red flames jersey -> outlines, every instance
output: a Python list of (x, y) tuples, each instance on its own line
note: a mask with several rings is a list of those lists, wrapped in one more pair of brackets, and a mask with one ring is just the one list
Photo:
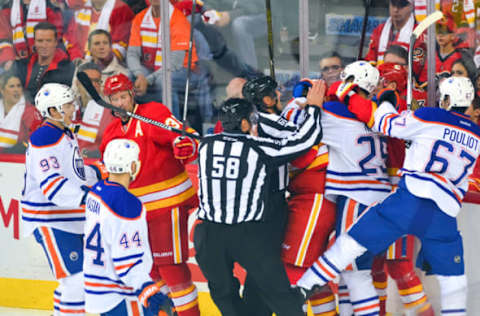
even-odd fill
[[(166, 211), (179, 206), (197, 207), (198, 203), (196, 192), (182, 162), (174, 157), (172, 143), (179, 134), (146, 123), (133, 118), (124, 126), (119, 118), (115, 118), (105, 130), (100, 150), (103, 153), (108, 142), (117, 138), (127, 138), (136, 142), (140, 148), (140, 156), (141, 170), (130, 186), (130, 191), (141, 200), (147, 210), (147, 219), (154, 218), (159, 211)], [(157, 102), (152, 102), (135, 106), (134, 113), (146, 117), (173, 127), (181, 129), (182, 125), (171, 113), (167, 107)], [(187, 128), (187, 132), (195, 132), (194, 130)]]

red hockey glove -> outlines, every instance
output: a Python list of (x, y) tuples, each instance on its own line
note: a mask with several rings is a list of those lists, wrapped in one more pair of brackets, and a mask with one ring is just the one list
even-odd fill
[(382, 89), (377, 95), (377, 104), (380, 105), (385, 101), (390, 102), (396, 109), (400, 102), (400, 98), (398, 94), (395, 90), (389, 89)]
[(367, 126), (371, 128), (374, 123), (374, 114), (377, 108), (376, 103), (368, 99), (364, 98), (358, 94), (355, 94), (350, 97), (348, 106), (348, 110), (356, 116), (358, 120), (364, 122)]
[(174, 139), (174, 140), (172, 144), (173, 148), (173, 151), (175, 158), (183, 161), (191, 158), (194, 157), (196, 150), (196, 144), (195, 140), (185, 136), (179, 136)]
[(339, 101), (343, 103), (348, 105), (349, 101), (349, 98), (355, 94), (356, 94), (355, 89), (357, 86), (356, 84), (347, 82), (342, 82), (338, 87), (335, 93)]
[(169, 299), (167, 296), (160, 292), (160, 286), (156, 283), (152, 282), (148, 282), (143, 285), (141, 289), (137, 292), (138, 298), (141, 304), (150, 311), (152, 312), (152, 315), (157, 315), (159, 311), (161, 306)]

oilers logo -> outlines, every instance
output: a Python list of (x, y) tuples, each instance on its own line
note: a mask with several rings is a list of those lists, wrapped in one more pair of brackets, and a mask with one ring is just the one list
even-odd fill
[(75, 147), (74, 152), (72, 164), (73, 164), (73, 168), (77, 176), (83, 180), (86, 180), (85, 170), (84, 163), (83, 159), (80, 154), (79, 149), (78, 147)]

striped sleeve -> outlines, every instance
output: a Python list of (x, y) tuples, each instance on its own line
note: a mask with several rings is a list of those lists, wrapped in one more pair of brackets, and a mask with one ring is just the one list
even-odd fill
[(124, 284), (135, 289), (139, 289), (145, 283), (151, 281), (149, 274), (151, 269), (152, 263), (151, 255), (148, 241), (147, 226), (145, 216), (145, 209), (142, 209), (142, 215), (134, 219), (116, 218), (120, 216), (115, 215), (110, 227), (112, 239), (111, 238), (112, 261), (115, 272)]
[(298, 131), (291, 133), (285, 138), (278, 141), (268, 139), (258, 138), (257, 139), (261, 153), (262, 152), (270, 159), (272, 163), (283, 164), (296, 158), (308, 151), (313, 146), (320, 142), (322, 132), (320, 122), (320, 108), (311, 106), (307, 108), (307, 116), (305, 120), (298, 130)]
[(62, 168), (67, 168), (71, 166), (62, 166), (58, 154), (53, 150), (56, 148), (39, 148), (31, 147), (28, 154), (32, 156), (32, 170), (33, 176), (38, 182), (42, 193), (48, 200), (61, 207), (77, 207), (80, 205), (84, 192), (79, 185), (70, 180), (69, 178), (64, 176), (65, 174)]
[(282, 117), (272, 114), (259, 113), (258, 134), (260, 137), (264, 137), (280, 139), (287, 137), (291, 134), (297, 129), (296, 125), (292, 124)]
[(391, 103), (387, 102), (383, 102), (378, 108), (374, 115), (375, 119), (373, 130), (388, 136), (409, 140), (416, 135), (417, 135), (422, 126), (418, 120), (414, 119), (414, 113), (411, 111), (404, 111), (399, 115)]

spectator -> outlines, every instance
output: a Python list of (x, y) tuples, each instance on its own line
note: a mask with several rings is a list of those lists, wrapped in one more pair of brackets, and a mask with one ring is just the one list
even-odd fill
[(13, 72), (6, 72), (0, 80), (0, 91), (2, 95), (0, 102), (0, 152), (23, 153), (26, 147), (25, 143), (28, 139), (31, 133), (37, 129), (42, 124), (42, 117), (36, 108), (26, 102), (23, 93), (23, 88), (19, 79)]
[(75, 67), (69, 59), (67, 54), (61, 49), (57, 47), (58, 34), (57, 29), (54, 25), (48, 22), (39, 22), (34, 29), (34, 41), (35, 53), (28, 59), (24, 59), (16, 61), (15, 65), (17, 73), (22, 82), (25, 90), (25, 96), (27, 101), (32, 103), (37, 92), (44, 83), (61, 83), (69, 86), (71, 85)]
[(462, 58), (456, 60), (452, 65), (451, 72), (452, 76), (456, 76), (467, 77), (471, 80), (472, 83), (475, 83), (476, 72), (476, 68), (474, 62), (472, 58), (465, 54), (464, 53)]
[[(101, 143), (104, 131), (108, 125), (114, 118), (111, 112), (98, 104), (88, 96), (89, 100), (82, 104), (83, 113), (81, 117), (80, 128), (78, 132), (78, 142), (83, 157), (96, 158), (100, 157), (99, 147)], [(97, 92), (103, 97), (102, 89), (103, 91), (102, 85), (101, 72), (98, 66), (94, 62), (89, 62), (81, 65), (78, 69), (79, 72), (85, 72), (92, 82)], [(85, 90), (77, 80), (77, 87), (81, 99), (87, 94)]]
[(61, 39), (63, 35), (63, 19), (61, 10), (56, 7), (48, 0), (10, 0), (5, 4), (0, 12), (0, 64), (5, 70), (9, 70), (16, 59), (23, 59), (33, 55), (34, 38), (33, 29), (36, 24), (46, 21), (55, 25), (58, 34), (57, 39)]
[(451, 72), (453, 64), (456, 60), (460, 59), (463, 57), (462, 53), (460, 49), (462, 47), (457, 47), (458, 43), (456, 35), (456, 25), (452, 17), (448, 16), (437, 23), (436, 32), (437, 49), (436, 60), (436, 75), (440, 77), (445, 76), (449, 76)]
[(401, 65), (405, 67), (407, 66), (408, 56), (408, 50), (403, 47), (399, 45), (391, 45), (386, 51), (384, 57), (384, 62), (387, 63), (392, 63)]
[(390, 0), (389, 5), (389, 17), (386, 22), (375, 28), (372, 34), (368, 52), (365, 58), (366, 61), (383, 62), (385, 53), (389, 46), (395, 42), (408, 50), (409, 44), (409, 40), (415, 24), (415, 19), (413, 13), (413, 0)]
[[(474, 169), (472, 173), (469, 177), (469, 191), (480, 192), (480, 160), (477, 159)], [(471, 105), (465, 112), (466, 115), (470, 116), (470, 118), (475, 124), (480, 125), (480, 99), (477, 95), (473, 101)]]
[[(135, 78), (134, 86), (136, 95), (140, 103), (162, 100), (162, 51), (160, 29), (160, 0), (153, 0), (151, 5), (136, 15), (132, 23), (129, 46), (127, 53), (127, 63)], [(175, 117), (179, 117), (179, 94), (185, 91), (186, 78), (188, 63), (188, 48), (190, 29), (190, 24), (180, 10), (173, 8), (170, 19), (171, 62), (172, 76), (172, 112)], [(207, 71), (202, 65), (197, 64), (198, 58), (194, 44), (192, 51), (191, 77), (189, 83), (191, 92), (195, 97), (203, 121), (212, 120), (212, 108), (208, 83)]]
[[(100, 67), (96, 64), (92, 62), (86, 62), (78, 67), (76, 70), (76, 73), (81, 72), (85, 72), (92, 82), (93, 86), (96, 88), (97, 92), (101, 95), (101, 90), (102, 92), (103, 87), (102, 85), (103, 81), (101, 77), (101, 71)], [(91, 99), (91, 97), (85, 89), (81, 83), (80, 83), (75, 75), (72, 81), (72, 89), (80, 102), (80, 109), (82, 114), (87, 104)]]
[(78, 65), (85, 56), (89, 54), (87, 44), (90, 31), (100, 29), (111, 32), (113, 52), (122, 62), (125, 58), (131, 23), (134, 16), (133, 11), (121, 0), (88, 0), (83, 8), (75, 11), (74, 16), (69, 25), (66, 34), (67, 50), (72, 60)]
[(320, 70), (322, 74), (322, 78), (326, 81), (328, 87), (335, 82), (340, 80), (340, 74), (344, 67), (343, 63), (342, 58), (338, 53), (334, 52), (330, 52), (323, 55), (320, 60), (319, 63)]
[(255, 51), (255, 39), (266, 35), (267, 27), (266, 23), (265, 6), (263, 2), (258, 0), (243, 1), (227, 0), (209, 0), (205, 2), (205, 11), (204, 15), (209, 18), (208, 23), (213, 24), (221, 28), (226, 27), (230, 25), (234, 41), (237, 46), (235, 50), (242, 61), (254, 68), (258, 68), (258, 63)]
[(113, 51), (112, 40), (111, 36), (109, 32), (101, 29), (93, 30), (89, 35), (88, 40), (88, 48), (91, 54), (92, 61), (100, 67), (102, 75), (102, 81), (104, 82), (109, 77), (117, 74), (122, 73), (128, 76), (131, 75), (129, 71), (126, 67), (121, 64), (117, 56)]

